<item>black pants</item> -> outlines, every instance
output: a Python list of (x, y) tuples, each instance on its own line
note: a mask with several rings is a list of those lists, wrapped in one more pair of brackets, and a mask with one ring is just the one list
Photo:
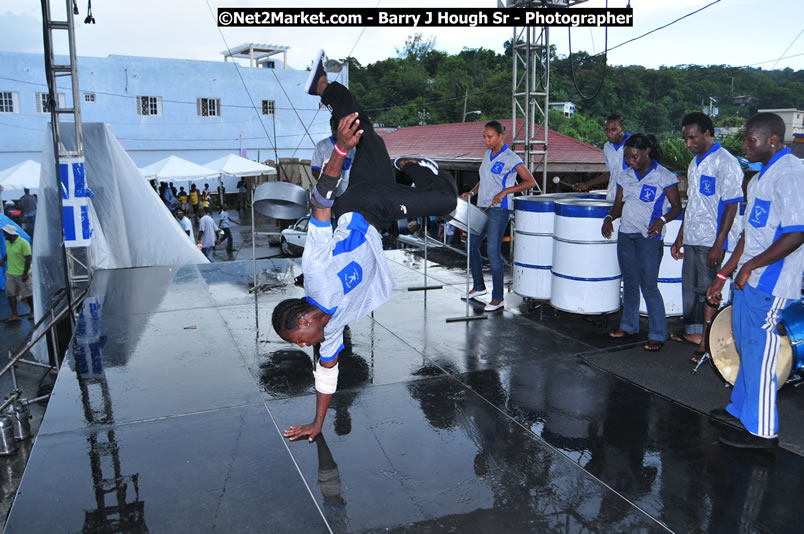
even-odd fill
[(336, 217), (348, 212), (357, 212), (364, 216), (366, 220), (380, 229), (388, 227), (400, 218), (414, 219), (418, 217), (446, 215), (455, 209), (457, 198), (457, 189), (453, 177), (442, 170), (436, 175), (425, 167), (415, 164), (408, 164), (401, 170), (414, 182), (415, 188), (396, 183), (392, 164), (384, 142), (374, 129), (369, 119), (357, 103), (347, 88), (336, 82), (329, 84), (322, 96), (322, 101), (331, 111), (336, 121), (353, 112), (358, 112), (359, 126), (364, 132), (357, 147), (350, 173), (349, 185), (345, 193), (335, 201), (333, 210)]
[(222, 241), (226, 240), (227, 242), (226, 250), (229, 255), (232, 255), (233, 251), (232, 233), (229, 227), (220, 228), (224, 235)]

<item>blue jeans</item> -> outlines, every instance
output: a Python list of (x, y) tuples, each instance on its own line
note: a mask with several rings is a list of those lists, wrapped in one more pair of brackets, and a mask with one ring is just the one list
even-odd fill
[(203, 247), (201, 250), (204, 255), (210, 262), (214, 262), (214, 261), (211, 254), (213, 247)]
[(617, 253), (623, 279), (623, 311), (620, 325), (620, 329), (630, 334), (639, 332), (639, 298), (641, 289), (647, 307), (649, 322), (649, 340), (665, 342), (668, 337), (665, 308), (663, 300), (658, 288), (658, 275), (663, 253), (663, 241), (645, 238), (639, 233), (622, 233), (618, 233)]
[(497, 207), (490, 207), (486, 212), (488, 219), (487, 223), (480, 235), (472, 234), (470, 238), (470, 264), (473, 281), (473, 290), (479, 290), (486, 289), (482, 271), (482, 259), (480, 251), (480, 246), (483, 240), (487, 238), (487, 253), (492, 273), (493, 290), (491, 300), (497, 302), (503, 302), (504, 265), (501, 254), (502, 240), (510, 218), (510, 210)]

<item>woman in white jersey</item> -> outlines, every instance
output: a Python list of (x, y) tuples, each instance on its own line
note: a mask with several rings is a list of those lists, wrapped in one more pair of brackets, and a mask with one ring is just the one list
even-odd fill
[[(487, 293), (482, 272), (482, 260), (480, 252), (480, 246), (483, 240), (487, 239), (487, 253), (491, 267), (493, 286), (491, 300), (485, 307), (485, 311), (495, 311), (503, 308), (503, 284), (504, 268), (501, 252), (502, 241), (513, 207), (513, 194), (534, 187), (535, 181), (531, 173), (525, 166), (522, 161), (504, 141), (505, 129), (498, 121), (490, 121), (485, 125), (483, 137), (488, 150), (484, 155), (479, 172), (481, 181), (471, 191), (460, 196), (467, 201), (471, 195), (478, 193), (477, 207), (485, 210), (488, 221), (480, 235), (472, 235), (470, 242), (470, 264), (473, 281), (473, 288), (465, 298), (475, 299)], [(517, 176), (523, 181), (517, 183)]]
[(681, 214), (681, 206), (677, 179), (674, 174), (657, 163), (662, 151), (654, 135), (634, 134), (625, 143), (625, 159), (630, 168), (618, 177), (615, 202), (605, 219), (601, 231), (604, 237), (610, 238), (613, 233), (613, 220), (622, 216), (617, 243), (617, 254), (623, 278), (623, 311), (619, 328), (608, 335), (613, 338), (623, 338), (639, 332), (639, 305), (640, 289), (645, 300), (649, 319), (649, 331), (648, 342), (643, 347), (646, 351), (655, 352), (661, 349), (668, 336), (664, 302), (658, 288), (658, 273), (664, 251), (663, 242), (664, 226)]

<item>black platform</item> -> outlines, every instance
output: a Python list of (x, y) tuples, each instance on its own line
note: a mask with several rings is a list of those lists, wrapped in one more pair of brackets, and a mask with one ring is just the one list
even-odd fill
[(666, 397), (583, 363), (577, 356), (591, 346), (567, 329), (567, 321), (585, 321), (569, 317), (557, 328), (516, 311), (493, 314), (487, 321), (446, 323), (444, 318), (462, 315), (463, 270), (432, 264), (427, 271), (444, 290), (408, 293), (407, 286), (422, 285), (422, 259), (413, 253), (388, 252), (396, 287), (389, 303), (351, 327), (341, 359), (340, 385), (319, 441), (285, 441), (281, 432), (290, 425), (310, 422), (315, 407), (310, 352), (280, 341), (269, 325), (274, 303), (304, 293), (292, 280), (301, 271), (291, 259), (258, 261), (263, 284), (255, 296), (249, 293), (251, 262), (97, 272), (72, 348), (60, 374), (6, 526), (6, 532), (368, 532), (800, 532), (799, 506), (804, 496), (804, 459), (786, 448), (760, 452), (737, 451), (718, 444), (719, 423)]

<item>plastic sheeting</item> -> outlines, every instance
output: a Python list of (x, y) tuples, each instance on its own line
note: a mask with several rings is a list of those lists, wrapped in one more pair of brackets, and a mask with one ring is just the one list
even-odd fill
[[(86, 181), (95, 196), (89, 203), (94, 231), (90, 248), (92, 270), (205, 263), (209, 262), (187, 236), (134, 163), (116, 139), (109, 125), (98, 123), (83, 123)], [(45, 135), (38, 209), (33, 244), (34, 317), (38, 320), (54, 301), (56, 292), (65, 286), (61, 247), (63, 236), (58, 213), (59, 205), (56, 170), (51, 133)], [(74, 130), (71, 124), (64, 124), (61, 129), (64, 147), (74, 147)], [(46, 361), (47, 357), (36, 350), (34, 354), (39, 361)]]
[[(19, 235), (30, 243), (32, 238), (18, 225), (12, 220), (3, 214), (0, 213), (0, 227), (10, 224), (16, 228)], [(4, 263), (2, 267), (0, 267), (0, 291), (5, 291), (5, 273), (7, 269), (7, 264)], [(6, 249), (5, 240), (1, 234), (0, 237), (0, 258), (5, 257), (6, 253)]]

